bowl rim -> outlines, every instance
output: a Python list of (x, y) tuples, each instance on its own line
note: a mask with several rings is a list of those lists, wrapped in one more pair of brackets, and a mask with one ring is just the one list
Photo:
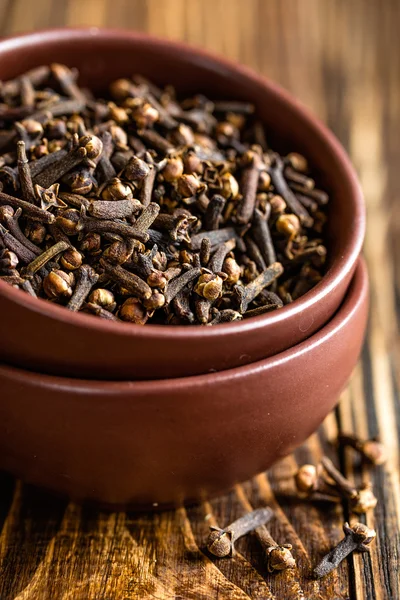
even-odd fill
[(145, 327), (140, 325), (115, 322), (102, 319), (90, 314), (67, 311), (65, 307), (56, 305), (39, 298), (32, 297), (20, 290), (0, 281), (0, 294), (7, 299), (44, 317), (63, 322), (67, 321), (72, 326), (96, 329), (100, 332), (109, 333), (138, 338), (183, 340), (187, 338), (212, 339), (221, 335), (228, 334), (232, 335), (252, 332), (265, 327), (278, 325), (287, 319), (299, 317), (304, 312), (325, 299), (354, 267), (362, 249), (366, 226), (365, 206), (362, 190), (355, 171), (348, 155), (334, 134), (298, 100), (274, 82), (246, 66), (195, 46), (132, 30), (92, 27), (66, 27), (44, 29), (33, 32), (7, 36), (0, 39), (0, 56), (3, 51), (8, 52), (21, 47), (55, 41), (98, 39), (130, 43), (146, 43), (152, 45), (161, 51), (171, 49), (185, 54), (185, 60), (201, 61), (230, 72), (234, 72), (255, 83), (266, 88), (284, 105), (295, 112), (319, 137), (323, 144), (328, 145), (340, 164), (343, 172), (343, 178), (347, 179), (354, 208), (355, 216), (350, 232), (347, 250), (344, 255), (337, 256), (323, 278), (315, 287), (300, 298), (276, 311), (248, 319), (220, 324), (216, 327), (190, 326), (186, 325), (174, 326), (151, 324)]
[[(103, 396), (122, 393), (128, 399), (134, 391), (137, 394), (143, 393), (164, 394), (167, 387), (169, 393), (194, 386), (200, 386), (211, 383), (215, 385), (231, 380), (239, 379), (244, 376), (255, 375), (283, 364), (310, 353), (345, 328), (354, 315), (368, 299), (369, 281), (365, 259), (361, 256), (358, 261), (349, 289), (342, 303), (330, 321), (310, 337), (294, 346), (275, 355), (249, 364), (217, 372), (166, 379), (155, 380), (125, 381), (110, 381), (79, 379), (39, 373), (0, 363), (0, 377), (7, 376), (17, 379), (18, 383), (25, 381), (32, 382), (38, 387), (44, 387), (52, 389), (56, 392), (62, 389), (66, 391), (73, 389), (83, 394), (97, 393)], [(185, 401), (191, 401), (189, 396)]]

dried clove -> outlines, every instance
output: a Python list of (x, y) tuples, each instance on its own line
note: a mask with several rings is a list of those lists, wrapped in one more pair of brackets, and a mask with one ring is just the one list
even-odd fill
[(138, 200), (130, 199), (111, 201), (101, 200), (90, 200), (87, 204), (87, 210), (90, 215), (98, 219), (123, 219), (132, 215), (140, 210), (142, 206)]
[(352, 448), (358, 452), (366, 462), (375, 465), (382, 465), (386, 460), (386, 453), (383, 444), (376, 438), (364, 440), (354, 435), (348, 434), (340, 434), (338, 437), (338, 443), (342, 446), (346, 447), (347, 446)]
[(284, 169), (285, 178), (290, 182), (294, 182), (310, 190), (314, 188), (315, 184), (314, 180), (306, 176), (302, 173), (296, 172), (298, 171), (293, 168), (289, 166)]
[(134, 295), (141, 299), (148, 299), (151, 297), (152, 293), (150, 286), (138, 276), (130, 272), (118, 265), (114, 265), (101, 258), (101, 263), (107, 275), (114, 281), (129, 291)]
[(227, 527), (223, 529), (214, 526), (210, 527), (210, 533), (207, 542), (207, 548), (210, 553), (219, 558), (230, 557), (234, 554), (234, 544), (239, 538), (245, 535), (269, 521), (273, 515), (272, 509), (267, 508), (260, 508), (248, 513), (235, 521)]
[(222, 213), (226, 203), (226, 199), (220, 195), (215, 194), (211, 199), (206, 210), (204, 217), (203, 222), (205, 229), (210, 231), (218, 229)]
[(246, 312), (249, 305), (258, 295), (263, 289), (275, 281), (283, 271), (283, 266), (279, 263), (273, 263), (256, 278), (245, 286), (236, 286), (234, 291), (239, 312), (242, 314)]
[(0, 275), (0, 281), (8, 284), (14, 286), (22, 286), (24, 283), (26, 281), (17, 274), (13, 274), (15, 275)]
[(148, 313), (146, 309), (139, 299), (135, 297), (130, 297), (123, 303), (119, 310), (118, 314), (121, 320), (140, 325), (144, 325), (148, 319)]
[(150, 204), (157, 172), (154, 166), (150, 164), (149, 170), (143, 181), (140, 194), (140, 200), (144, 207), (148, 206)]
[(214, 325), (220, 323), (224, 323), (236, 321), (241, 319), (244, 317), (240, 313), (232, 309), (224, 309), (217, 312), (212, 320), (207, 325)]
[(211, 244), (209, 239), (207, 238), (203, 238), (200, 248), (200, 264), (204, 267), (208, 265), (210, 259), (211, 251)]
[(35, 196), (33, 187), (32, 180), (31, 172), (28, 165), (28, 160), (26, 154), (25, 148), (25, 144), (22, 140), (17, 143), (17, 159), (18, 171), (20, 182), (22, 195), (24, 199), (28, 202), (33, 202)]
[(334, 487), (330, 485), (326, 481), (322, 475), (322, 471), (321, 464), (317, 467), (311, 464), (303, 464), (298, 470), (294, 477), (295, 484), (300, 498), (313, 501), (336, 502), (340, 501), (340, 497)]
[(175, 313), (179, 320), (185, 323), (195, 323), (195, 316), (191, 308), (190, 303), (190, 298), (192, 291), (189, 284), (185, 287), (173, 298), (172, 302)]
[(72, 274), (68, 274), (61, 270), (56, 269), (51, 271), (43, 280), (43, 290), (48, 297), (53, 300), (58, 300), (71, 297), (73, 292), (72, 287), (74, 280)]
[(263, 549), (265, 555), (268, 572), (272, 573), (278, 571), (282, 571), (296, 566), (296, 562), (291, 552), (292, 548), (292, 544), (277, 544), (264, 524), (255, 529), (255, 534)]
[(69, 244), (63, 241), (58, 242), (38, 256), (23, 269), (22, 274), (26, 279), (30, 279), (43, 267), (53, 258), (68, 248), (69, 248)]
[(214, 252), (211, 258), (208, 262), (208, 269), (213, 272), (217, 274), (224, 270), (223, 268), (226, 256), (235, 248), (236, 243), (235, 239), (232, 239), (220, 244)]
[(77, 76), (77, 72), (73, 71), (66, 66), (65, 65), (53, 63), (50, 68), (52, 73), (57, 80), (61, 88), (62, 92), (74, 99), (78, 101), (85, 102), (86, 100), (85, 96), (76, 83)]
[(79, 220), (76, 224), (76, 227), (72, 233), (83, 231), (86, 233), (92, 232), (97, 233), (109, 233), (118, 235), (122, 237), (132, 237), (144, 243), (148, 241), (149, 237), (148, 234), (143, 232), (136, 227), (119, 220), (110, 220), (87, 217), (85, 208), (82, 205), (81, 210), (81, 214)]
[(267, 220), (268, 220), (268, 216), (263, 214), (259, 209), (255, 209), (253, 219), (252, 234), (261, 254), (266, 266), (269, 266), (275, 262), (276, 262), (276, 254)]
[(357, 514), (363, 514), (377, 505), (377, 500), (369, 484), (364, 485), (362, 488), (358, 489), (339, 472), (334, 466), (331, 460), (324, 456), (321, 460), (321, 465), (329, 476), (335, 483), (335, 490), (343, 497), (348, 500), (352, 511)]
[(310, 189), (306, 187), (301, 186), (297, 184), (291, 183), (290, 187), (292, 191), (305, 196), (317, 202), (318, 205), (322, 206), (326, 205), (329, 201), (329, 197), (327, 193), (321, 190), (317, 189)]
[(156, 219), (159, 213), (160, 209), (159, 205), (155, 203), (150, 203), (144, 207), (142, 213), (135, 223), (136, 228), (140, 231), (145, 232), (149, 229)]
[(362, 523), (355, 523), (351, 526), (346, 522), (343, 527), (345, 538), (334, 548), (326, 555), (322, 559), (313, 571), (315, 578), (321, 578), (328, 574), (339, 566), (342, 561), (354, 551), (363, 552), (368, 552), (370, 543), (375, 539), (376, 535), (375, 530), (369, 528)]
[(17, 240), (26, 248), (32, 252), (32, 253), (37, 255), (41, 254), (41, 249), (24, 235), (19, 226), (19, 219), (22, 213), (21, 207), (14, 212), (13, 208), (7, 205), (2, 207), (3, 211), (2, 209), (0, 216), (0, 221), (6, 226), (8, 230), (14, 237)]
[(201, 270), (200, 268), (192, 268), (187, 271), (181, 275), (173, 279), (168, 285), (167, 289), (165, 293), (166, 304), (169, 304), (174, 297), (182, 290), (186, 287), (187, 284), (191, 282), (195, 279), (200, 276)]
[(269, 167), (269, 172), (273, 184), (278, 194), (282, 196), (291, 212), (295, 214), (300, 220), (302, 224), (308, 227), (312, 226), (313, 222), (312, 218), (302, 204), (298, 200), (286, 181), (284, 177), (284, 163), (282, 159), (276, 155), (275, 156), (274, 164)]
[(54, 223), (55, 219), (54, 215), (25, 201), (15, 197), (11, 196), (0, 191), (0, 205), (3, 204), (9, 205), (16, 209), (21, 208), (23, 214), (31, 219), (45, 224), (49, 224)]
[(34, 177), (34, 183), (39, 185), (45, 188), (49, 187), (83, 161), (87, 154), (86, 149), (82, 147), (74, 148), (62, 157), (58, 161), (51, 164)]
[(273, 303), (269, 304), (265, 304), (252, 309), (247, 310), (243, 315), (245, 319), (262, 315), (266, 313), (271, 312), (281, 307), (281, 304), (277, 303)]
[(250, 164), (245, 169), (242, 176), (241, 185), (243, 198), (240, 209), (238, 211), (236, 216), (239, 223), (244, 224), (248, 223), (252, 218), (254, 210), (256, 197), (257, 187), (261, 169), (263, 165), (261, 157), (256, 152), (250, 152)]
[(231, 239), (238, 239), (238, 235), (233, 227), (225, 228), (213, 231), (207, 231), (197, 234), (196, 234), (191, 237), (190, 246), (191, 250), (195, 251), (199, 251), (201, 247), (202, 240), (206, 238), (208, 239), (212, 248), (217, 246), (222, 243), (229, 241)]
[(28, 264), (36, 258), (36, 254), (34, 253), (22, 243), (13, 236), (4, 226), (0, 224), (0, 240), (1, 244), (9, 250), (15, 253), (19, 260), (23, 264)]
[(90, 292), (91, 288), (97, 283), (99, 276), (90, 265), (82, 265), (78, 271), (78, 276), (76, 286), (72, 295), (67, 305), (68, 309), (75, 312), (79, 310), (82, 306)]
[(82, 306), (84, 311), (97, 316), (99, 317), (107, 320), (118, 321), (118, 319), (113, 313), (94, 303), (86, 303)]
[(22, 280), (21, 285), (20, 283), (20, 288), (30, 295), (31, 296), (36, 298), (38, 296), (37, 295), (33, 287), (31, 282), (28, 280)]

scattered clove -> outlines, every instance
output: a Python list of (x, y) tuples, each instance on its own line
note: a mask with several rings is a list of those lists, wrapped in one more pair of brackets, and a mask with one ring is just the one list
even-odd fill
[(365, 440), (361, 439), (354, 435), (348, 434), (340, 434), (338, 437), (338, 442), (341, 446), (350, 447), (357, 451), (367, 463), (374, 465), (382, 465), (386, 460), (386, 455), (385, 448), (379, 440), (374, 438)]
[(364, 514), (369, 510), (375, 508), (377, 501), (369, 484), (364, 485), (362, 488), (358, 489), (337, 470), (330, 459), (324, 456), (321, 460), (321, 465), (328, 475), (334, 482), (334, 487), (338, 494), (349, 501), (351, 511), (357, 514)]
[(230, 557), (234, 554), (234, 545), (236, 540), (254, 530), (269, 521), (273, 514), (272, 510), (268, 508), (260, 508), (248, 513), (235, 521), (230, 525), (224, 529), (214, 526), (210, 527), (210, 533), (207, 542), (207, 548), (210, 553), (219, 558)]
[(289, 568), (293, 568), (297, 565), (291, 552), (292, 548), (292, 544), (277, 544), (265, 526), (265, 524), (255, 529), (255, 534), (263, 549), (265, 556), (268, 571), (271, 573), (285, 570)]
[(370, 543), (375, 539), (376, 535), (375, 530), (369, 528), (362, 523), (355, 523), (351, 526), (346, 522), (343, 527), (345, 538), (334, 548), (326, 555), (322, 559), (313, 571), (315, 578), (321, 578), (328, 574), (339, 566), (342, 561), (354, 551), (363, 552), (368, 552)]
[(338, 502), (340, 501), (340, 497), (332, 486), (328, 484), (322, 475), (322, 469), (321, 464), (317, 467), (311, 464), (304, 464), (299, 468), (294, 477), (295, 485), (298, 492), (299, 498), (306, 499), (311, 501)]

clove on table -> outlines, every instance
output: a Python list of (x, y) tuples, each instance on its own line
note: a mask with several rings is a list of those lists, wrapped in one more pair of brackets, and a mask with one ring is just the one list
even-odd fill
[(345, 538), (325, 556), (324, 556), (320, 562), (314, 569), (313, 573), (316, 578), (322, 578), (338, 567), (341, 562), (354, 551), (363, 552), (368, 552), (370, 543), (375, 539), (376, 535), (375, 530), (368, 528), (364, 523), (356, 523), (351, 526), (346, 522), (343, 527)]
[(207, 542), (207, 548), (210, 553), (220, 558), (233, 556), (234, 550), (234, 544), (236, 540), (263, 525), (272, 517), (273, 513), (271, 509), (267, 508), (261, 508), (247, 513), (223, 529), (214, 526), (210, 527), (210, 533)]
[(320, 501), (333, 502), (337, 502), (343, 499), (348, 501), (350, 510), (357, 514), (363, 514), (374, 508), (377, 504), (377, 500), (371, 488), (370, 484), (365, 484), (358, 488), (343, 476), (328, 457), (323, 456), (320, 463), (317, 467), (313, 465), (306, 464), (300, 467), (294, 477), (295, 485), (298, 491), (299, 498)]

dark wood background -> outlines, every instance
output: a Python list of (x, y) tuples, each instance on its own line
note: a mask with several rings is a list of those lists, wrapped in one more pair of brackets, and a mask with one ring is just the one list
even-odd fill
[[(0, 475), (0, 600), (17, 600), (244, 599), (319, 599), (398, 600), (400, 596), (399, 567), (400, 496), (399, 465), (400, 412), (398, 398), (399, 371), (400, 215), (400, 2), (396, 0), (0, 0), (0, 35), (61, 25), (85, 25), (133, 28), (199, 45), (248, 64), (277, 81), (300, 99), (331, 127), (350, 153), (362, 183), (368, 207), (368, 230), (365, 247), (371, 282), (371, 312), (367, 338), (362, 357), (336, 413), (329, 416), (320, 431), (305, 446), (270, 470), (222, 497), (198, 507), (153, 515), (109, 514), (83, 508), (27, 487), (6, 475)], [(342, 537), (341, 526), (347, 516), (346, 507), (320, 508), (293, 501), (292, 476), (297, 464), (317, 461), (323, 451), (340, 462), (345, 473), (358, 482), (371, 479), (380, 504), (365, 520), (379, 534), (370, 555), (355, 555), (319, 584), (309, 577), (311, 566)], [(270, 530), (278, 541), (292, 543), (299, 568), (276, 575), (267, 574), (257, 542), (250, 537), (237, 543), (239, 552), (232, 560), (211, 560), (203, 551), (209, 524), (226, 525), (250, 507), (270, 504), (277, 513)], [(371, 473), (359, 469), (350, 455), (339, 456), (330, 443), (340, 429), (369, 437), (379, 433), (389, 452), (388, 464)]]

